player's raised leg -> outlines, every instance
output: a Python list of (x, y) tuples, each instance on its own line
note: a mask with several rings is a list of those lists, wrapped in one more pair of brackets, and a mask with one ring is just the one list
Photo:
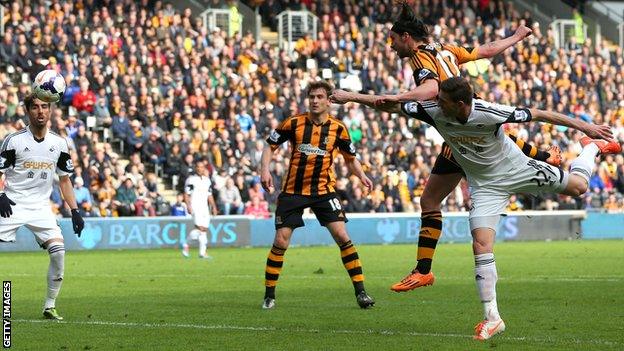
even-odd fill
[[(424, 286), (432, 285), (434, 281), (434, 276), (431, 270), (432, 262), (436, 247), (442, 231), (442, 222), (441, 203), (457, 185), (462, 178), (462, 174), (458, 172), (456, 173), (443, 173), (437, 174), (433, 173), (430, 175), (421, 198), (422, 220), (419, 235), (417, 257), (417, 265), (412, 272), (399, 282), (392, 285), (391, 290), (398, 292), (402, 292), (412, 290)], [(441, 154), (438, 159), (443, 158)]]
[(583, 149), (577, 158), (573, 160), (570, 166), (570, 175), (567, 184), (563, 193), (567, 195), (575, 196), (579, 196), (583, 194), (587, 191), (589, 182), (595, 166), (595, 157), (600, 154), (615, 154), (623, 152), (621, 146), (618, 142), (595, 139), (584, 136), (580, 141)]
[(340, 249), (341, 257), (343, 264), (349, 275), (353, 285), (358, 305), (362, 308), (367, 308), (372, 307), (375, 303), (374, 299), (366, 293), (364, 285), (364, 277), (361, 262), (357, 251), (350, 238), (347, 233), (345, 223), (341, 220), (325, 224)]

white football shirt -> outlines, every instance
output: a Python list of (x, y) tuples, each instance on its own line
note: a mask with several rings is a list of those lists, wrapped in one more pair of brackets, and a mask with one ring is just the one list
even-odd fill
[(200, 208), (204, 209), (208, 209), (208, 196), (212, 195), (212, 182), (209, 176), (190, 175), (185, 182), (185, 192), (190, 196), (190, 200), (193, 211)]
[(438, 130), (452, 150), (455, 159), (463, 169), (471, 185), (484, 185), (494, 183), (498, 183), (514, 172), (519, 165), (525, 165), (529, 159), (509, 137), (501, 129), (501, 125), (505, 123), (518, 123), (530, 121), (532, 117), (530, 111), (526, 109), (491, 103), (480, 99), (473, 99), (471, 112), (466, 123), (462, 124), (455, 118), (446, 117), (436, 102), (431, 101), (403, 103), (401, 107), (405, 114), (423, 121), (433, 126)]
[(28, 208), (41, 208), (50, 205), (50, 196), (54, 179), (54, 173), (63, 176), (70, 175), (74, 170), (71, 158), (69, 154), (67, 141), (56, 133), (48, 131), (42, 140), (37, 140), (27, 125), (27, 127), (6, 137), (0, 148), (0, 172), (5, 173), (5, 182), (4, 191), (8, 197), (20, 206)]

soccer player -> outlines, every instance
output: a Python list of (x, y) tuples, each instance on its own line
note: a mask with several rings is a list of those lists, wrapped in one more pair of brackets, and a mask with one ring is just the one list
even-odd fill
[(44, 304), (43, 316), (48, 319), (63, 320), (56, 308), (56, 300), (61, 287), (64, 275), (64, 258), (65, 254), (64, 239), (50, 205), (50, 198), (55, 172), (59, 177), (59, 187), (64, 200), (71, 209), (73, 229), (79, 238), (84, 226), (84, 222), (80, 215), (69, 176), (74, 170), (66, 140), (48, 129), (51, 111), (51, 105), (28, 94), (23, 101), (29, 117), (29, 125), (23, 129), (7, 136), (0, 149), (0, 175), (5, 174), (5, 184), (0, 199), (0, 242), (15, 242), (18, 227), (25, 226), (34, 233), (37, 243), (48, 251), (50, 260), (47, 278), (47, 292)]
[(267, 259), (265, 273), (265, 294), (262, 308), (271, 310), (275, 305), (275, 289), (284, 261), (284, 254), (289, 245), (293, 230), (304, 225), (302, 217), (304, 209), (311, 208), (321, 225), (326, 227), (339, 247), (342, 261), (352, 281), (358, 305), (362, 308), (374, 306), (374, 300), (365, 292), (362, 266), (356, 249), (347, 233), (345, 224), (347, 220), (339, 198), (335, 191), (335, 177), (333, 169), (333, 161), (339, 151), (342, 154), (349, 168), (370, 191), (373, 184), (363, 171), (359, 162), (356, 158), (356, 150), (350, 139), (347, 127), (339, 120), (329, 114), (331, 104), (328, 98), (334, 88), (329, 83), (322, 81), (309, 83), (307, 95), (309, 99), (310, 112), (293, 116), (285, 120), (272, 132), (267, 140), (269, 145), (263, 151), (261, 162), (261, 183), (265, 190), (273, 191), (273, 182), (270, 167), (273, 152), (284, 142), (290, 141), (291, 155), (287, 175), (283, 181), (282, 190), (278, 198), (275, 219), (276, 232), (273, 245)]
[[(595, 164), (595, 157), (600, 154), (621, 153), (621, 145), (611, 140), (613, 136), (609, 126), (598, 126), (554, 112), (525, 108), (518, 108), (490, 103), (473, 97), (473, 91), (468, 81), (459, 77), (453, 77), (441, 83), (437, 101), (397, 103), (387, 103), (383, 108), (387, 111), (402, 112), (411, 117), (416, 118), (436, 128), (451, 148), (454, 157), (465, 172), (471, 191), (472, 207), (469, 213), (469, 221), (473, 242), (473, 250), (475, 262), (475, 277), (480, 298), (484, 308), (484, 318), (475, 328), (475, 339), (485, 340), (505, 330), (505, 324), (499, 314), (496, 297), (496, 283), (498, 278), (493, 249), (497, 225), (509, 202), (510, 195), (514, 193), (533, 193), (551, 192), (577, 197), (586, 192)], [(541, 161), (531, 159), (522, 153), (501, 131), (501, 125), (507, 123), (526, 123), (531, 121), (551, 123), (576, 129), (588, 134), (581, 139), (583, 150), (571, 164), (569, 173)], [(375, 100), (370, 97), (365, 103), (372, 105)]]
[[(199, 245), (199, 258), (212, 259), (207, 253), (207, 247), (208, 239), (207, 235), (211, 218), (210, 214), (217, 215), (217, 207), (212, 192), (212, 183), (210, 179), (208, 170), (204, 161), (198, 161), (195, 166), (195, 174), (188, 177), (185, 183), (185, 201), (189, 212), (193, 217), (195, 228), (189, 233), (188, 240), (198, 241)], [(188, 242), (184, 242), (182, 253), (184, 257), (190, 257)]]
[[(376, 98), (375, 106), (389, 102), (399, 102), (434, 99), (438, 92), (439, 83), (451, 77), (460, 76), (459, 64), (484, 58), (491, 58), (530, 35), (532, 30), (525, 26), (520, 26), (512, 36), (474, 48), (465, 48), (447, 44), (429, 43), (429, 31), (426, 25), (414, 15), (410, 7), (405, 2), (400, 16), (391, 29), (390, 36), (392, 47), (401, 58), (407, 58), (413, 70), (414, 81), (417, 87), (410, 91), (396, 95), (384, 95)], [(431, 267), (434, 254), (442, 229), (441, 203), (458, 184), (463, 176), (461, 168), (455, 160), (448, 145), (444, 143), (425, 186), (420, 200), (422, 219), (417, 252), (417, 265), (405, 278), (391, 287), (392, 291), (400, 292), (412, 290), (416, 288), (433, 284), (434, 278)], [(558, 166), (561, 162), (560, 148), (552, 146), (548, 152), (542, 151), (510, 134), (509, 136), (527, 156)], [(353, 100), (342, 99), (343, 94), (337, 90), (333, 96), (335, 102), (342, 103)]]

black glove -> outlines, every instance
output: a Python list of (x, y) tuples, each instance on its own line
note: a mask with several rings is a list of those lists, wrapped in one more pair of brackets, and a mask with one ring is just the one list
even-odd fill
[(72, 218), (73, 229), (75, 233), (79, 238), (81, 235), (81, 233), (84, 228), (84, 221), (78, 209), (73, 209), (71, 210)]
[(11, 206), (17, 204), (7, 197), (5, 193), (0, 194), (0, 216), (4, 218), (8, 218), (13, 214)]

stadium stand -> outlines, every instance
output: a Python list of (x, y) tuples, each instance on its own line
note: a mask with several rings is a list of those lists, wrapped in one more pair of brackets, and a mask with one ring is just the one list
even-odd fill
[[(265, 0), (258, 8), (264, 24), (275, 28), (275, 14), (287, 9), (308, 9), (320, 18), (317, 39), (306, 36), (297, 41), (293, 56), (267, 42), (256, 43), (252, 33), (229, 34), (219, 28), (210, 32), (190, 10), (178, 11), (162, 1), (53, 1), (49, 2), (12, 2), (5, 13), (3, 37), (0, 46), (0, 138), (23, 127), (27, 119), (20, 101), (30, 89), (30, 81), (42, 68), (56, 69), (65, 76), (68, 88), (61, 104), (53, 113), (52, 128), (69, 140), (76, 169), (74, 182), (84, 196), (81, 208), (85, 216), (143, 216), (168, 215), (196, 160), (208, 160), (220, 213), (252, 213), (264, 218), (276, 194), (266, 194), (259, 185), (257, 169), (265, 137), (282, 119), (306, 109), (305, 84), (329, 68), (334, 84), (353, 76), (364, 92), (397, 93), (412, 87), (411, 71), (390, 48), (387, 41), (388, 24), (398, 13), (390, 1)], [(534, 36), (488, 62), (462, 68), (478, 89), (478, 94), (488, 100), (555, 110), (576, 118), (612, 125), (619, 141), (624, 141), (624, 57), (620, 47), (610, 51), (608, 44), (587, 38), (581, 45), (573, 40), (555, 50), (552, 32), (535, 24), (529, 13), (519, 13), (510, 2), (479, 0), (424, 0), (416, 2), (415, 10), (431, 27), (433, 40), (473, 46), (510, 35), (520, 23), (533, 26)], [(415, 121), (351, 104), (339, 107), (337, 113), (347, 125), (365, 169), (376, 185), (372, 194), (363, 195), (357, 180), (349, 177), (343, 159), (336, 160), (338, 190), (346, 208), (353, 212), (382, 212), (419, 211), (418, 200), (442, 141), (432, 128)], [(591, 181), (591, 190), (581, 201), (559, 196), (530, 197), (518, 196), (513, 203), (514, 209), (575, 209), (624, 211), (624, 156), (602, 158), (596, 165), (598, 171)], [(578, 132), (531, 123), (513, 127), (517, 136), (542, 148), (555, 144), (561, 147), (567, 159), (572, 159), (580, 149)], [(444, 203), (445, 211), (465, 211), (470, 205), (467, 187), (464, 182)], [(284, 174), (287, 149), (282, 147), (276, 154), (275, 183), (279, 185)], [(51, 197), (60, 215), (66, 215), (57, 189)], [(231, 197), (237, 187), (244, 206), (232, 206)], [(222, 1), (207, 1), (224, 7)], [(89, 190), (91, 196), (84, 195), (83, 187)]]

